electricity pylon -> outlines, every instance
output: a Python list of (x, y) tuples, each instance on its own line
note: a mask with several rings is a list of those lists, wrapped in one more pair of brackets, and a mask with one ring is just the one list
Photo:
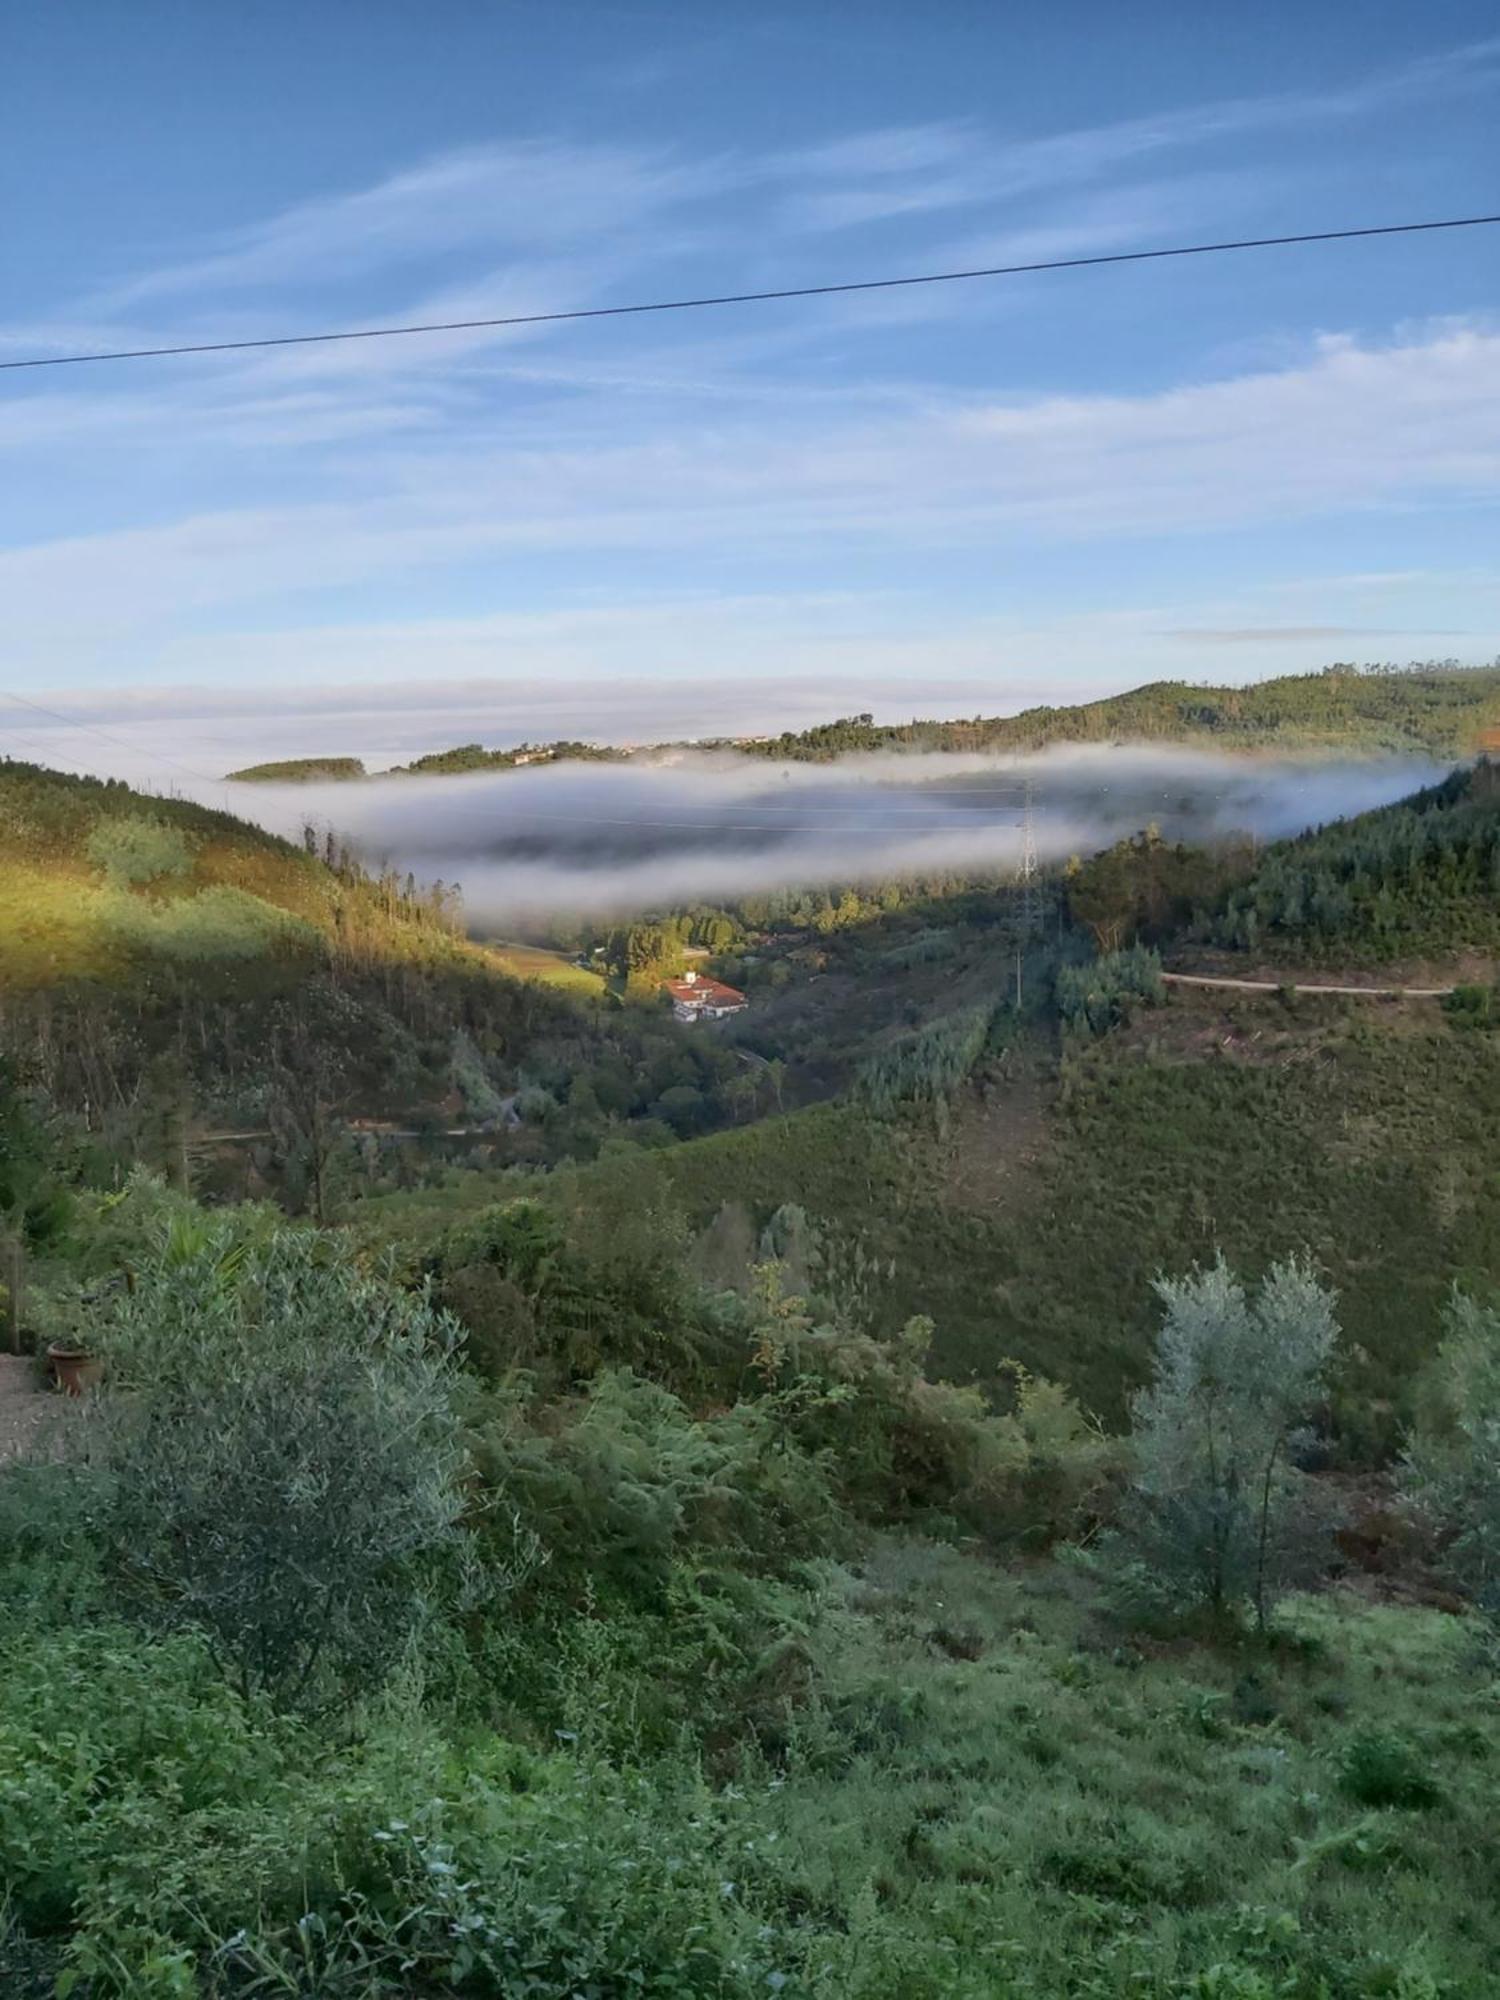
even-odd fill
[(1018, 872), (1019, 902), (1016, 953), (1016, 1007), (1019, 1012), (1023, 1002), (1023, 973), (1026, 946), (1040, 927), (1040, 902), (1039, 869), (1035, 824), (1036, 815), (1033, 779), (1028, 773), (1023, 781), (1023, 797), (1021, 827), (1022, 837), (1020, 862)]

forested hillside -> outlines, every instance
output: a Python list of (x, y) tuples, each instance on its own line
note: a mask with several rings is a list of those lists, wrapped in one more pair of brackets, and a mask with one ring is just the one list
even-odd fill
[[(1175, 1001), (1105, 1033), (951, 1022), (840, 1105), (574, 1173), (459, 1176), (440, 1190), (355, 1204), (340, 1231), (291, 1230), (265, 1206), (200, 1207), (145, 1177), (94, 1190), (14, 1111), (0, 1136), (0, 1208), (33, 1234), (30, 1323), (47, 1339), (86, 1334), (109, 1383), (30, 1463), (0, 1464), (0, 1741), (7, 1755), (0, 1972), (13, 1992), (127, 2000), (159, 1990), (212, 2000), (443, 2000), (675, 1992), (696, 2000), (979, 2000), (1286, 1999), (1492, 1994), (1495, 1728), (1486, 1666), (1488, 1472), (1465, 1457), (1500, 1328), (1484, 1305), (1500, 1229), (1485, 1164), (1500, 1080), (1493, 1042), (1430, 1012), (1280, 1022), (1273, 1003)], [(1401, 1518), (1383, 1469), (1412, 1441)], [(1203, 1378), (1231, 1412), (1205, 1436)]]
[[(1274, 1000), (1179, 993), (1108, 1036), (1070, 1038), (1059, 1058), (1035, 1034), (960, 1063), (961, 1082), (936, 1070), (930, 1088), (914, 1080), (893, 1104), (856, 1097), (709, 1137), (630, 1163), (608, 1161), (555, 1176), (541, 1197), (582, 1222), (595, 1210), (674, 1214), (699, 1243), (705, 1269), (741, 1285), (762, 1249), (791, 1229), (812, 1283), (826, 1283), (871, 1330), (890, 1335), (915, 1311), (934, 1317), (933, 1363), (944, 1375), (991, 1386), (1002, 1356), (1067, 1381), (1090, 1407), (1117, 1417), (1146, 1365), (1156, 1273), (1218, 1249), (1252, 1271), (1293, 1247), (1310, 1251), (1337, 1282), (1353, 1349), (1362, 1357), (1340, 1389), (1341, 1422), (1386, 1433), (1425, 1356), (1411, 1329), (1433, 1323), (1454, 1279), (1481, 1284), (1500, 1263), (1500, 1196), (1488, 1167), (1500, 1118), (1500, 1044), (1453, 1021), (1440, 1009), (1304, 1000), (1292, 1013)], [(423, 1240), (442, 1211), (495, 1194), (480, 1176), (444, 1192), (375, 1202), (355, 1224), (377, 1239)]]
[[(506, 1098), (524, 1097), (529, 1123), (509, 1144), (512, 1158), (544, 1161), (598, 1139), (609, 1122), (665, 1140), (675, 1090), (686, 1095), (703, 1130), (723, 1114), (714, 1094), (738, 1067), (721, 1048), (684, 1038), (646, 1011), (622, 1015), (506, 973), (499, 958), (464, 937), (458, 887), (368, 873), (331, 835), (288, 844), (222, 812), (11, 762), (0, 768), (0, 1051), (114, 1160), (141, 1159), (182, 1181), (192, 1144), (217, 1130), (242, 1131), (255, 1146), (200, 1159), (194, 1171), (239, 1192), (274, 1187), (325, 1210), (334, 1181), (361, 1190), (420, 1177), (445, 1125), (500, 1132)], [(371, 1125), (428, 1128), (430, 1147), (382, 1139)]]
[(852, 752), (898, 749), (1023, 752), (1063, 743), (1162, 741), (1247, 750), (1329, 749), (1363, 753), (1427, 752), (1441, 758), (1471, 753), (1484, 730), (1500, 725), (1500, 669), (1438, 665), (1400, 670), (1362, 670), (1348, 665), (1231, 688), (1164, 680), (1086, 704), (1036, 707), (1011, 717), (879, 725), (868, 714), (744, 744), (747, 753), (821, 762)]
[(1485, 761), (1404, 802), (1336, 824), (1267, 850), (1248, 881), (1232, 890), (1208, 929), (1214, 942), (1295, 962), (1302, 959), (1376, 962), (1500, 948), (1500, 768)]

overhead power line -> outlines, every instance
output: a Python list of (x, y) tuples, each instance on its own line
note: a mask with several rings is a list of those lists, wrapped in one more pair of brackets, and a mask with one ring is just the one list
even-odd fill
[(490, 330), (860, 293), (1044, 272), (1148, 262), (1225, 253), (1472, 228), (1500, 224), (1500, 213), (1222, 241), (900, 276), (537, 313), (112, 350), (34, 356), (0, 361), (0, 370), (11, 371), (134, 360), (189, 356), (446, 333)]
[(0, 690), (4, 698), (52, 720), (77, 729), (100, 740), (125, 749), (136, 755), (143, 755), (199, 781), (222, 789), (222, 780), (183, 764), (161, 752), (143, 749), (140, 745), (59, 711), (54, 710), (32, 699), (9, 690)]

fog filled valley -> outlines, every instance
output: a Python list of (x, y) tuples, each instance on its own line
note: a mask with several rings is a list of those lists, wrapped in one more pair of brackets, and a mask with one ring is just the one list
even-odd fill
[(689, 750), (617, 763), (565, 761), (491, 773), (375, 777), (362, 784), (243, 785), (209, 795), (274, 832), (296, 840), (308, 824), (347, 840), (369, 866), (461, 883), (467, 918), (478, 928), (527, 932), (562, 914), (600, 919), (784, 890), (873, 883), (905, 875), (1003, 876), (1019, 864), (1028, 798), (1038, 857), (1055, 862), (1090, 854), (1151, 824), (1169, 841), (1203, 844), (1244, 836), (1271, 841), (1390, 802), (1438, 779), (1447, 767), (1428, 757), (1251, 757), (1160, 745), (1053, 746), (1019, 759), (958, 753), (858, 753), (826, 765)]

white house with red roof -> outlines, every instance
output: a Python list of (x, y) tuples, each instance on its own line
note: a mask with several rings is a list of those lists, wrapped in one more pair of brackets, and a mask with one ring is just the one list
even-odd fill
[(721, 1019), (745, 1010), (749, 1003), (744, 993), (723, 982), (689, 969), (679, 977), (664, 980), (663, 989), (671, 999), (675, 1018), (685, 1022)]

